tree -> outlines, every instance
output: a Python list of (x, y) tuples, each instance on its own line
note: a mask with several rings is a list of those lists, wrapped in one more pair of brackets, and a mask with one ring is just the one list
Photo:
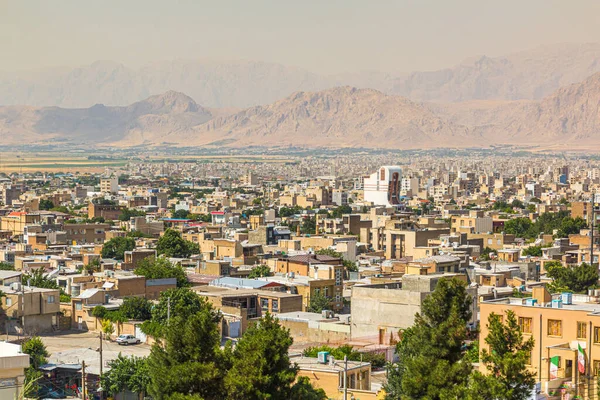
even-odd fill
[(535, 373), (528, 370), (527, 366), (530, 362), (531, 354), (534, 344), (534, 338), (525, 339), (518, 324), (516, 316), (512, 310), (506, 310), (506, 324), (502, 321), (501, 316), (494, 313), (490, 314), (487, 325), (489, 332), (484, 342), (489, 346), (489, 350), (484, 348), (481, 352), (481, 362), (486, 368), (488, 373), (484, 375), (478, 371), (474, 371), (469, 391), (469, 398), (475, 400), (524, 400), (528, 399), (535, 384)]
[(163, 255), (169, 258), (187, 258), (194, 254), (199, 254), (199, 248), (198, 244), (184, 240), (179, 232), (172, 229), (167, 229), (164, 233), (158, 240), (156, 248), (158, 255)]
[(143, 297), (128, 297), (123, 300), (123, 304), (121, 305), (120, 310), (124, 317), (131, 320), (145, 321), (151, 319), (152, 303)]
[(252, 279), (262, 277), (267, 277), (272, 275), (272, 271), (271, 270), (267, 265), (261, 264), (259, 266), (253, 267), (248, 277), (250, 279)]
[(597, 287), (599, 276), (598, 269), (595, 267), (586, 263), (582, 263), (581, 265), (574, 267), (564, 267), (558, 262), (548, 262), (545, 266), (548, 277), (552, 278), (552, 282), (548, 286), (549, 290), (554, 293), (565, 291), (570, 291), (578, 293), (582, 293), (588, 290), (588, 289)]
[(348, 214), (352, 213), (352, 209), (350, 206), (346, 205), (341, 205), (333, 210), (332, 213), (332, 217), (335, 218), (341, 218), (344, 214)]
[(4, 262), (0, 262), (0, 270), (10, 271), (14, 271), (15, 269), (14, 265)]
[(530, 246), (528, 247), (523, 249), (522, 251), (522, 255), (525, 256), (541, 257), (542, 255), (542, 247), (540, 246)]
[(172, 218), (177, 219), (189, 219), (191, 216), (189, 212), (189, 211), (182, 209), (178, 210), (177, 210), (172, 213)]
[(113, 258), (119, 260), (123, 260), (125, 251), (131, 251), (135, 249), (136, 245), (134, 238), (124, 237), (115, 237), (104, 243), (102, 249), (101, 254), (103, 258)]
[(324, 390), (320, 388), (316, 389), (311, 385), (309, 377), (303, 376), (297, 379), (297, 383), (292, 387), (290, 399), (315, 400), (327, 400), (328, 396)]
[(107, 319), (101, 321), (101, 325), (102, 331), (106, 336), (110, 337), (114, 332), (114, 327), (113, 322)]
[(41, 199), (39, 205), (39, 209), (47, 211), (53, 208), (54, 208), (54, 204), (51, 200), (47, 199)]
[(480, 258), (485, 261), (492, 259), (491, 258), (491, 253), (495, 253), (493, 249), (489, 247), (485, 247), (481, 253)]
[(466, 291), (466, 285), (460, 279), (441, 279), (432, 293), (423, 301), (422, 312), (415, 315), (415, 324), (403, 332), (401, 340), (396, 346), (400, 361), (388, 367), (388, 383), (386, 387), (388, 399), (428, 399), (432, 400), (456, 398), (466, 389), (468, 377), (472, 370), (472, 365), (463, 349), (464, 342), (467, 337), (467, 322), (471, 316), (471, 300)]
[(154, 259), (151, 257), (147, 257), (138, 263), (138, 267), (134, 271), (135, 274), (146, 277), (146, 279), (157, 279), (176, 278), (178, 287), (184, 287), (189, 285), (185, 272), (181, 266), (171, 263), (168, 259), (161, 257)]
[(314, 292), (310, 297), (309, 306), (307, 312), (320, 313), (324, 310), (330, 310), (332, 301), (331, 298), (325, 296), (319, 292)]
[(121, 211), (121, 213), (118, 218), (121, 221), (129, 221), (132, 217), (141, 216), (145, 216), (146, 214), (145, 212), (126, 208)]
[(104, 389), (104, 393), (110, 396), (114, 396), (126, 390), (136, 393), (145, 393), (150, 382), (148, 374), (148, 368), (147, 359), (133, 356), (129, 357), (119, 354), (116, 359), (110, 361), (109, 364), (110, 369), (103, 374), (101, 378), (101, 385)]
[(281, 400), (291, 398), (292, 385), (296, 378), (298, 370), (297, 366), (292, 366), (289, 359), (288, 351), (293, 341), (288, 330), (282, 327), (272, 315), (268, 313), (258, 322), (250, 327), (239, 341), (233, 353), (232, 365), (225, 378), (225, 387), (230, 400), (255, 400), (264, 399)]
[(47, 278), (44, 274), (43, 268), (37, 268), (39, 269), (31, 270), (30, 274), (24, 273), (22, 276), (22, 281), (26, 283), (30, 286), (41, 288), (52, 289), (60, 289), (56, 281)]
[(40, 337), (35, 336), (22, 343), (22, 352), (28, 354), (30, 357), (30, 365), (25, 372), (25, 386), (27, 388), (25, 396), (29, 398), (38, 398), (40, 387), (37, 381), (44, 375), (39, 369), (39, 367), (47, 363), (47, 358), (50, 355)]
[(229, 366), (229, 358), (225, 356), (228, 350), (220, 351), (220, 337), (218, 325), (222, 316), (206, 301), (202, 301), (200, 310), (187, 317), (176, 316), (171, 319), (165, 329), (164, 340), (153, 345), (148, 360), (150, 383), (148, 387), (149, 394), (156, 400), (166, 399), (175, 394), (198, 395), (203, 399), (221, 399), (226, 397), (223, 388), (224, 375)]
[(504, 223), (504, 229), (505, 233), (509, 234), (513, 234), (518, 237), (530, 237), (530, 229), (532, 228), (533, 224), (529, 218), (521, 218), (514, 218), (509, 220)]
[(162, 337), (164, 333), (164, 329), (168, 322), (169, 310), (170, 312), (170, 317), (173, 318), (178, 316), (185, 319), (204, 309), (206, 300), (187, 288), (179, 288), (177, 289), (171, 289), (161, 292), (158, 303), (152, 309), (150, 320), (145, 322), (142, 326), (144, 333), (157, 337)]
[(306, 217), (308, 218), (303, 218), (301, 225), (301, 233), (306, 234), (315, 234), (316, 230), (316, 218), (314, 217)]

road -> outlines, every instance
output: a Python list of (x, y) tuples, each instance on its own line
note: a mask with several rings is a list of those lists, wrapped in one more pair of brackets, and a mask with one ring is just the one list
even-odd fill
[[(87, 373), (99, 373), (100, 367), (100, 360), (99, 349), (100, 343), (98, 333), (79, 331), (69, 331), (52, 334), (40, 335), (41, 338), (50, 354), (49, 361), (51, 363), (63, 364), (80, 363), (85, 360)], [(108, 369), (106, 363), (111, 360), (115, 359), (121, 353), (126, 356), (144, 357), (149, 355), (151, 346), (144, 344), (121, 346), (115, 343), (104, 340), (102, 345), (103, 349), (103, 356), (104, 372)], [(14, 339), (17, 337), (12, 337), (9, 339)]]

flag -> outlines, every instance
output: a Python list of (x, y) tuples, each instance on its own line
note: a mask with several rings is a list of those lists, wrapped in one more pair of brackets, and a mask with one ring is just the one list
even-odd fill
[(556, 379), (559, 377), (558, 376), (559, 356), (555, 356), (550, 358), (550, 379)]
[(585, 372), (585, 357), (584, 352), (580, 344), (578, 342), (578, 369), (580, 374), (584, 374)]

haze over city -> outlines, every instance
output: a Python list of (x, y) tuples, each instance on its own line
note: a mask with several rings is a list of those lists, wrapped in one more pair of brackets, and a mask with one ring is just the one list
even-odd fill
[(0, 326), (0, 400), (51, 399), (122, 400), (540, 400), (597, 399), (600, 386), (600, 5), (599, 1), (415, 1), (116, 1), (0, 2)]

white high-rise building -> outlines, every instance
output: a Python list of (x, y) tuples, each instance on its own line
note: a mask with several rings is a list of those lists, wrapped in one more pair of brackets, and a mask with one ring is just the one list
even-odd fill
[(396, 166), (382, 166), (378, 171), (372, 174), (367, 178), (364, 179), (364, 200), (380, 206), (394, 206), (399, 204), (400, 191), (402, 176), (402, 171), (400, 167)]

